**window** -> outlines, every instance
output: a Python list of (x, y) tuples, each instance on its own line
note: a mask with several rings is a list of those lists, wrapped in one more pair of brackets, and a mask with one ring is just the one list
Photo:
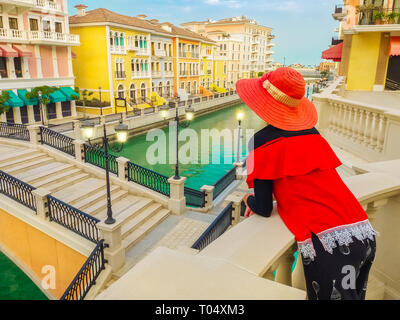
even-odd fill
[(159, 96), (162, 96), (163, 94), (163, 86), (162, 82), (159, 82), (158, 88), (158, 92)]
[(191, 91), (191, 82), (188, 82), (187, 85), (187, 93), (189, 93), (190, 95)]
[(15, 123), (14, 119), (14, 115), (13, 110), (15, 108), (9, 108), (9, 109), (6, 113), (6, 121), (9, 123)]
[(151, 88), (152, 92), (155, 92), (155, 86), (154, 82), (152, 82), (151, 86), (152, 90)]
[(110, 46), (114, 46), (113, 32), (110, 32)]
[(123, 48), (124, 44), (124, 35), (122, 32), (120, 35), (120, 46), (122, 46)]
[(170, 81), (167, 81), (166, 86), (166, 93), (167, 97), (170, 97), (171, 92), (171, 88)]
[(18, 30), (18, 19), (16, 18), (9, 18), (9, 28), (14, 30)]
[(4, 28), (3, 25), (3, 19), (1, 15), (0, 17), (0, 28)]
[(131, 102), (132, 100), (135, 104), (136, 102), (136, 89), (135, 84), (131, 84), (130, 89), (130, 96)]
[(139, 46), (138, 36), (136, 34), (135, 39), (135, 47), (138, 48)]
[(119, 85), (117, 90), (118, 92), (118, 98), (123, 98), (124, 100), (125, 96), (125, 90), (123, 85)]
[(197, 92), (197, 81), (194, 81), (193, 84), (193, 94), (196, 94)]
[(55, 32), (58, 33), (62, 33), (62, 23), (60, 22), (55, 22)]
[(22, 68), (22, 64), (21, 57), (15, 57), (14, 60), (14, 64), (16, 76), (17, 78), (21, 78), (23, 77)]
[(47, 117), (50, 121), (50, 119), (55, 119), (57, 118), (56, 109), (56, 104), (54, 103), (49, 103), (47, 106)]
[(62, 114), (63, 117), (68, 117), (72, 115), (71, 110), (71, 102), (69, 101), (63, 101), (65, 102), (61, 102)]
[(27, 106), (24, 106), (19, 108), (20, 110), (21, 120), (22, 124), (25, 124), (29, 122), (28, 115), (28, 113)]
[(1, 78), (8, 78), (7, 65), (7, 58), (3, 57), (0, 57), (0, 72)]
[(30, 29), (32, 31), (38, 31), (39, 29), (38, 24), (38, 20), (36, 19), (31, 18), (29, 19)]
[(34, 121), (36, 122), (40, 122), (41, 120), (41, 109), (39, 105), (35, 105), (37, 106), (33, 106), (34, 117)]
[(146, 87), (145, 83), (142, 83), (141, 86), (141, 97), (142, 101), (145, 101), (147, 97), (146, 94)]
[(50, 21), (48, 20), (44, 20), (42, 21), (43, 27), (43, 31), (51, 31)]

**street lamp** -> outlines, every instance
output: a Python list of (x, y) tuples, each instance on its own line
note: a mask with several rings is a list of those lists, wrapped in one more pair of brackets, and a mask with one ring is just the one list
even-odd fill
[[(194, 109), (190, 106), (185, 109), (185, 113), (186, 121), (180, 123), (179, 118), (178, 111), (178, 107), (175, 108), (176, 110), (175, 120), (176, 124), (176, 156), (175, 173), (174, 177), (175, 181), (180, 179), (179, 172), (179, 161), (178, 156), (179, 156), (178, 135), (178, 131), (179, 127), (186, 128), (190, 125), (190, 121), (192, 121), (194, 117)], [(164, 104), (160, 109), (160, 114), (165, 121), (168, 114), (169, 107)]]
[(242, 138), (241, 133), (241, 123), (244, 116), (243, 112), (239, 111), (236, 115), (238, 122), (238, 143), (237, 148), (238, 146), (237, 153), (237, 157), (236, 162), (240, 162), (240, 154), (241, 138)]
[(95, 149), (100, 150), (104, 148), (104, 152), (106, 168), (106, 176), (107, 198), (107, 218), (105, 221), (106, 224), (111, 224), (115, 223), (115, 219), (113, 218), (111, 200), (111, 196), (109, 174), (109, 150), (118, 153), (122, 151), (124, 144), (127, 140), (128, 132), (128, 126), (122, 123), (122, 121), (114, 128), (117, 137), (117, 141), (121, 144), (119, 147), (110, 146), (106, 131), (106, 124), (104, 124), (103, 129), (103, 144), (92, 144), (90, 140), (94, 135), (94, 123), (89, 120), (84, 120), (81, 127), (85, 136), (88, 140), (89, 145)]

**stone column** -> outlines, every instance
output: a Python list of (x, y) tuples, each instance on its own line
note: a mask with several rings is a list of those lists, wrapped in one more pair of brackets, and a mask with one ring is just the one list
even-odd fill
[(100, 231), (101, 238), (105, 240), (105, 244), (109, 246), (105, 250), (105, 257), (108, 261), (108, 263), (111, 267), (113, 272), (119, 270), (125, 263), (125, 250), (122, 245), (122, 238), (121, 229), (122, 225), (121, 221), (117, 221), (113, 224), (109, 225), (104, 223), (103, 221), (98, 223), (97, 227)]
[(30, 142), (35, 145), (41, 144), (40, 143), (40, 126), (38, 125), (30, 125), (32, 126), (28, 126), (27, 128), (29, 132), (30, 138)]
[(29, 105), (31, 106), (27, 106), (28, 116), (29, 122), (30, 124), (34, 124), (36, 122), (35, 120), (33, 106)]
[(21, 114), (19, 106), (18, 108), (13, 108), (14, 114), (15, 123), (17, 124), (21, 124), (22, 123), (21, 118)]
[(81, 140), (74, 140), (73, 145), (74, 143), (75, 149), (75, 158), (80, 162), (85, 162), (84, 156), (85, 158), (84, 149), (84, 144), (85, 142)]
[(240, 222), (241, 214), (241, 208), (243, 200), (245, 193), (239, 192), (235, 192), (231, 193), (228, 197), (225, 198), (224, 205), (227, 206), (231, 201), (233, 207), (232, 216), (233, 220), (232, 221), (232, 225), (235, 225)]
[(75, 139), (79, 139), (83, 138), (81, 136), (81, 124), (80, 120), (73, 120), (73, 126)]
[(62, 113), (62, 109), (61, 102), (57, 102), (56, 105), (56, 111), (57, 119), (62, 119), (63, 117)]
[(213, 192), (215, 188), (216, 187), (212, 186), (205, 185), (200, 188), (200, 191), (204, 191), (205, 193), (205, 208), (204, 208), (207, 212), (213, 208)]
[(123, 181), (128, 181), (128, 163), (130, 160), (126, 158), (122, 157), (118, 157), (116, 160), (118, 164), (118, 178)]
[(71, 102), (71, 113), (72, 117), (76, 117), (77, 115), (76, 106), (76, 102), (77, 101), (73, 100)]
[(186, 199), (184, 195), (184, 183), (186, 179), (186, 177), (181, 177), (177, 180), (172, 177), (167, 180), (169, 181), (170, 187), (170, 198), (168, 204), (168, 208), (170, 209), (172, 213), (177, 215), (181, 215), (185, 212), (186, 204)]
[(243, 168), (244, 162), (234, 162), (233, 166), (236, 168), (236, 180), (241, 180), (243, 177), (243, 170), (244, 172)]
[(34, 190), (33, 189), (32, 193), (35, 199), (36, 205), (37, 210), (36, 211), (38, 216), (42, 218), (43, 219), (47, 219), (48, 215), (48, 198), (47, 198), (50, 193), (49, 191), (43, 188), (39, 188)]

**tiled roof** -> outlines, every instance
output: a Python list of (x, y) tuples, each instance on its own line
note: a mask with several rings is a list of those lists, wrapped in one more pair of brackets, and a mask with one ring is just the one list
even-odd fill
[[(176, 26), (170, 23), (160, 23), (153, 21), (146, 20), (135, 17), (128, 16), (116, 13), (109, 10), (103, 8), (99, 8), (86, 12), (86, 14), (82, 16), (75, 15), (69, 17), (69, 21), (70, 25), (85, 23), (108, 22), (135, 27), (146, 29), (150, 31), (155, 31), (164, 34), (175, 36), (187, 37), (187, 38), (205, 41), (209, 42), (214, 43), (214, 41), (210, 39), (193, 32)], [(164, 24), (168, 25), (171, 29), (171, 33), (161, 27)]]

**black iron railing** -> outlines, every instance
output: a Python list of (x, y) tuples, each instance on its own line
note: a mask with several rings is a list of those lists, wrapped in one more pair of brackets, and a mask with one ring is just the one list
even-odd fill
[(52, 130), (45, 127), (40, 127), (40, 129), (41, 143), (52, 147), (58, 150), (66, 153), (70, 155), (75, 157), (75, 147), (73, 143), (74, 141), (75, 140), (58, 132)]
[(399, 24), (400, 12), (400, 8), (389, 9), (381, 7), (377, 7), (372, 9), (364, 9), (360, 11), (359, 16), (359, 25), (366, 25), (387, 24)]
[(214, 187), (213, 195), (213, 199), (215, 199), (236, 179), (236, 169), (235, 167), (232, 169), (227, 173), (213, 185)]
[(29, 132), (26, 126), (22, 124), (17, 124), (4, 122), (0, 122), (0, 137), (2, 137), (20, 140), (29, 141), (30, 139)]
[(87, 260), (70, 284), (62, 296), (60, 300), (83, 300), (93, 285), (95, 285), (96, 281), (102, 270), (104, 270), (106, 261), (104, 257), (104, 246), (105, 248), (104, 240), (100, 240), (97, 244), (95, 248), (88, 258)]
[(99, 233), (96, 224), (101, 221), (55, 198), (51, 196), (48, 196), (48, 210), (49, 218), (51, 222), (53, 221), (57, 223), (79, 235), (95, 243), (99, 242)]
[(186, 205), (195, 207), (199, 207), (201, 208), (205, 206), (205, 199), (206, 195), (204, 191), (199, 191), (194, 189), (188, 188), (190, 187), (185, 187), (184, 189), (184, 193), (186, 200)]
[(205, 231), (193, 245), (192, 247), (193, 249), (202, 250), (219, 237), (232, 225), (232, 219), (233, 205), (231, 201), (217, 217), (209, 227)]
[(335, 14), (338, 14), (343, 13), (344, 7), (343, 5), (335, 5)]
[(35, 199), (32, 192), (35, 188), (16, 178), (11, 176), (4, 172), (0, 170), (0, 193), (5, 195), (10, 198), (31, 209), (36, 212), (36, 204)]
[[(84, 159), (86, 163), (89, 163), (101, 168), (104, 169), (106, 168), (106, 161), (105, 152), (102, 150), (97, 149), (87, 144), (84, 144)], [(114, 155), (109, 153), (109, 171), (117, 175), (118, 175), (118, 164), (116, 160), (118, 158)]]
[(168, 181), (168, 177), (148, 169), (140, 166), (131, 162), (128, 162), (128, 171), (127, 173), (128, 181), (131, 181), (169, 197), (170, 195), (170, 186)]

